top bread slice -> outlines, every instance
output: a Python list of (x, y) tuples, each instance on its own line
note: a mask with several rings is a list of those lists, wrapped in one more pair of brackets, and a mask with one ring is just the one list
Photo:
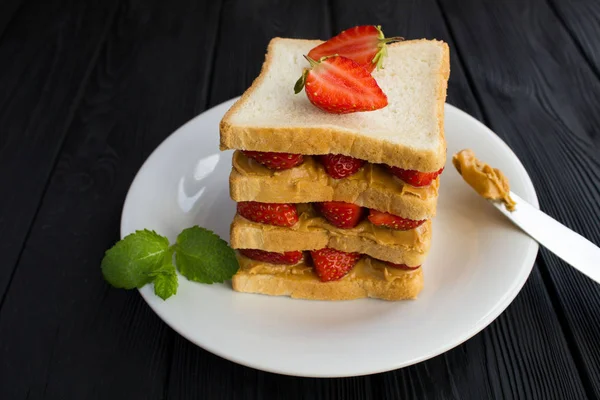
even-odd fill
[(434, 40), (414, 40), (395, 43), (388, 46), (388, 55), (384, 62), (384, 68), (373, 72), (374, 77), (388, 98), (388, 106), (375, 111), (346, 114), (333, 114), (324, 112), (310, 103), (305, 93), (294, 94), (294, 84), (308, 64), (303, 56), (322, 41), (275, 38), (270, 42), (261, 73), (252, 85), (225, 115), (220, 124), (221, 150), (232, 149), (307, 154), (342, 154), (372, 162), (427, 172), (436, 171), (444, 166), (446, 154), (446, 145), (444, 137), (444, 105), (449, 74), (449, 51), (446, 43)]

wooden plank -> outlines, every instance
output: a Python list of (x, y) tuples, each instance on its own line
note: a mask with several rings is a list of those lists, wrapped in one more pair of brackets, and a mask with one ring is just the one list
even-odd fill
[(32, 0), (23, 5), (15, 18), (5, 32), (0, 43), (0, 179), (5, 189), (0, 197), (0, 253), (4, 256), (0, 268), (0, 306), (24, 243), (69, 124), (92, 67), (95, 63), (116, 9), (117, 0), (81, 2)]
[[(326, 3), (316, 0), (298, 2), (289, 0), (278, 2), (270, 0), (262, 0), (250, 2), (239, 0), (225, 2), (222, 17), (222, 28), (219, 33), (218, 47), (216, 53), (215, 66), (211, 89), (210, 101), (213, 106), (239, 95), (249, 86), (260, 71), (268, 43), (274, 36), (317, 39), (330, 36), (331, 28), (329, 24), (328, 11)], [(227, 21), (236, 21), (235, 26)]]
[(13, 20), (21, 5), (24, 0), (5, 0), (0, 5), (0, 44), (3, 35), (8, 26)]
[[(567, 2), (552, 0), (547, 0), (557, 17), (562, 23), (574, 42), (574, 43), (582, 53), (597, 77), (600, 77), (600, 48), (596, 40), (600, 34), (600, 3), (592, 0), (572, 0)], [(596, 136), (596, 144), (600, 144), (600, 136)]]
[[(239, 95), (249, 86), (260, 71), (268, 42), (272, 37), (279, 36), (314, 38), (330, 36), (330, 28), (326, 3), (316, 0), (299, 2), (291, 0), (275, 2), (268, 0), (251, 2), (241, 1), (226, 1), (221, 12), (221, 22), (209, 98), (211, 107)], [(168, 397), (180, 399), (217, 398), (262, 398), (286, 392), (289, 387), (299, 387), (298, 383), (292, 384), (293, 378), (286, 378), (281, 381), (279, 376), (270, 380), (266, 373), (237, 365), (215, 356), (177, 336), (175, 342), (168, 387)]]
[[(466, 56), (468, 70), (491, 126), (516, 152), (531, 175), (539, 195), (542, 210), (596, 243), (600, 244), (600, 151), (597, 132), (600, 125), (600, 116), (597, 112), (600, 106), (600, 83), (565, 30), (560, 28), (560, 22), (545, 2), (532, 0), (506, 3), (472, 1), (442, 0), (442, 4), (447, 16), (460, 53)], [(595, 338), (600, 328), (600, 287), (564, 263), (544, 249), (538, 259), (564, 331), (572, 345), (573, 354), (588, 395), (592, 397), (600, 397), (600, 349)]]
[[(461, 346), (434, 359), (405, 369), (380, 375), (380, 383), (375, 384), (387, 398), (401, 397), (418, 399), (427, 397), (438, 398), (564, 398), (574, 394), (585, 395), (581, 383), (547, 291), (538, 271), (534, 269), (525, 287), (510, 307), (492, 324), (482, 332)], [(387, 36), (404, 36), (408, 38), (437, 38), (447, 41), (451, 48), (451, 73), (448, 92), (448, 101), (485, 122), (464, 71), (464, 64), (471, 60), (462, 58), (444, 22), (444, 18), (435, 0), (416, 2), (408, 1), (377, 2), (377, 6), (341, 1), (334, 8), (334, 25), (338, 30), (360, 24), (378, 23), (382, 25)], [(455, 12), (461, 7), (456, 3)], [(561, 368), (554, 367), (556, 362)]]
[(215, 42), (220, 4), (216, 2), (176, 1), (144, 1), (130, 0), (122, 3), (72, 124), (62, 150), (0, 314), (0, 399), (26, 398), (127, 399), (164, 397), (173, 333), (153, 313), (137, 293), (110, 288), (101, 277), (99, 264), (104, 252), (118, 239), (120, 214), (127, 189), (142, 162), (160, 142), (182, 124), (194, 116), (203, 105)]

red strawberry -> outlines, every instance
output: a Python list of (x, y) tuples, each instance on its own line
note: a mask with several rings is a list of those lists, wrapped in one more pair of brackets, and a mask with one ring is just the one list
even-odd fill
[(397, 230), (410, 230), (416, 228), (422, 224), (427, 220), (412, 220), (393, 215), (388, 213), (382, 212), (372, 209), (370, 209), (368, 218), (370, 222), (374, 224), (374, 225), (386, 227)]
[(303, 155), (298, 154), (267, 152), (251, 151), (242, 151), (246, 156), (251, 158), (271, 169), (276, 170), (283, 170), (292, 168), (302, 163), (303, 161)]
[(420, 268), (420, 266), (421, 265), (412, 267), (405, 264), (398, 264), (386, 261), (384, 262), (391, 267), (398, 269), (410, 271), (413, 270)]
[(324, 248), (319, 250), (311, 251), (311, 254), (315, 270), (321, 281), (325, 282), (338, 280), (345, 276), (354, 266), (361, 256), (357, 253), (348, 253), (328, 248)]
[(442, 168), (435, 172), (422, 172), (414, 170), (407, 170), (396, 167), (387, 166), (391, 172), (391, 173), (405, 182), (413, 186), (420, 187), (429, 185), (433, 180), (443, 172), (444, 168)]
[(239, 252), (246, 257), (256, 260), (270, 263), (275, 264), (286, 264), (291, 265), (296, 264), (302, 259), (303, 255), (302, 251), (291, 251), (282, 253), (272, 252), (265, 251), (256, 249), (238, 249)]
[(349, 203), (332, 201), (332, 202), (315, 203), (317, 208), (321, 213), (330, 223), (339, 228), (352, 228), (356, 226), (362, 217), (363, 211), (361, 207), (357, 205)]
[(363, 111), (371, 111), (385, 107), (388, 103), (387, 97), (367, 70), (352, 60), (341, 56), (323, 57), (317, 61), (307, 57), (312, 68), (305, 69), (302, 75), (294, 87), (295, 93), (299, 93), (304, 86), (308, 98), (312, 104), (326, 112), (341, 114)]
[(404, 40), (400, 37), (385, 38), (380, 26), (366, 25), (364, 26), (357, 26), (344, 31), (309, 51), (308, 57), (318, 61), (322, 57), (336, 54), (351, 59), (371, 72), (376, 68), (381, 69), (383, 59), (387, 53), (386, 43), (389, 43)]
[(254, 222), (267, 224), (277, 226), (282, 226), (289, 227), (294, 225), (298, 220), (297, 210), (295, 205), (286, 203), (280, 204), (253, 202), (239, 202), (237, 205), (237, 211), (241, 216)]
[(319, 161), (323, 164), (328, 175), (335, 179), (345, 178), (354, 174), (364, 165), (365, 161), (351, 157), (338, 154), (330, 154), (318, 156)]

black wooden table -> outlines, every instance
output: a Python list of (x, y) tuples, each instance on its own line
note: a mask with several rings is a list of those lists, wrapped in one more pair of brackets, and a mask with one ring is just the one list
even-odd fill
[(500, 135), (522, 160), (537, 189), (542, 209), (599, 245), (600, 239), (600, 2), (592, 0), (563, 1), (555, 0), (292, 1), (104, 0), (3, 0), (0, 4), (0, 298), (0, 399), (31, 399), (244, 398), (322, 399), (445, 398), (468, 399), (506, 398), (575, 399), (600, 397), (600, 287), (542, 249), (528, 282), (511, 306), (490, 326), (463, 345), (426, 362), (392, 372), (348, 379), (306, 379), (270, 374), (233, 364), (194, 346), (166, 326), (136, 293), (109, 288), (100, 275), (99, 264), (104, 251), (118, 239), (120, 214), (126, 191), (139, 167), (154, 148), (175, 129), (204, 110), (241, 93), (258, 73), (268, 40), (274, 36), (325, 38), (355, 24), (382, 24), (388, 36), (440, 38), (450, 43), (452, 58), (448, 101), (478, 118)]

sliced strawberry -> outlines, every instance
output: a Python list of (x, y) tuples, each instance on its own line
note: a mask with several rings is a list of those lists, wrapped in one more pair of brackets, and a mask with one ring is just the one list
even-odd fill
[(282, 253), (272, 252), (265, 251), (256, 249), (238, 249), (239, 252), (246, 257), (256, 260), (270, 263), (275, 264), (286, 264), (290, 265), (297, 264), (302, 258), (304, 254), (300, 251), (291, 251)]
[(315, 270), (321, 281), (325, 282), (338, 280), (345, 276), (354, 266), (360, 258), (360, 254), (356, 253), (348, 253), (328, 248), (324, 248), (319, 250), (311, 251), (311, 254)]
[(415, 270), (421, 267), (420, 265), (412, 267), (405, 264), (398, 264), (386, 261), (384, 261), (385, 263), (391, 267), (398, 269), (410, 271), (413, 270)]
[(294, 87), (295, 93), (299, 93), (304, 86), (308, 98), (312, 104), (326, 112), (341, 114), (363, 111), (371, 111), (385, 107), (388, 103), (387, 97), (367, 70), (352, 60), (341, 56), (323, 57), (317, 61), (306, 57), (312, 67), (304, 70), (303, 74)]
[(365, 161), (355, 158), (338, 154), (330, 154), (318, 156), (319, 161), (324, 165), (325, 170), (328, 175), (335, 179), (341, 179), (353, 175), (364, 165)]
[(303, 155), (299, 154), (269, 152), (249, 151), (242, 151), (246, 156), (251, 158), (271, 169), (276, 170), (283, 170), (292, 168), (302, 163), (303, 161)]
[(386, 227), (397, 230), (410, 230), (415, 228), (423, 224), (427, 220), (413, 220), (404, 218), (390, 214), (385, 212), (381, 212), (370, 208), (368, 218), (370, 222), (377, 226), (381, 226)]
[(363, 26), (357, 26), (346, 30), (335, 36), (311, 50), (307, 56), (317, 61), (324, 56), (339, 55), (351, 59), (372, 73), (376, 66), (379, 70), (382, 66), (382, 62), (387, 53), (386, 43), (389, 43), (404, 40), (400, 37), (385, 38), (380, 26), (367, 25)]
[(363, 214), (363, 209), (359, 205), (343, 202), (332, 201), (332, 202), (315, 203), (316, 207), (321, 213), (330, 223), (339, 228), (352, 228), (356, 226), (360, 220)]
[(408, 170), (395, 167), (388, 166), (391, 173), (405, 182), (413, 186), (420, 187), (429, 185), (433, 180), (443, 172), (444, 168), (434, 172), (422, 172), (414, 170)]
[(251, 202), (241, 202), (237, 203), (237, 211), (241, 216), (254, 222), (267, 224), (277, 226), (289, 227), (294, 225), (298, 220), (297, 210), (295, 205), (286, 203), (280, 204), (255, 202), (249, 201)]

